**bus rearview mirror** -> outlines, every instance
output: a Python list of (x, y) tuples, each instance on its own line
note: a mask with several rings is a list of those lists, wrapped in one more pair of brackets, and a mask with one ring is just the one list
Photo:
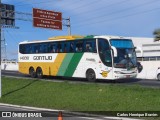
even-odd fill
[(110, 47), (112, 48), (114, 55), (114, 57), (117, 57), (117, 49), (113, 46)]

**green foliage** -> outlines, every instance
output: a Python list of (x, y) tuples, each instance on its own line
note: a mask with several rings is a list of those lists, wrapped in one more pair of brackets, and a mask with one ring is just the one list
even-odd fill
[(148, 88), (135, 85), (131, 86), (120, 85), (112, 84), (96, 84), (74, 83), (66, 81), (67, 82), (54, 82), (46, 81), (32, 80), (22, 79), (8, 78), (2, 77), (2, 97), (0, 100), (0, 102), (13, 104), (31, 106), (48, 108), (68, 110), (79, 111), (160, 111), (160, 89), (155, 88)]
[(160, 39), (160, 29), (156, 29), (153, 33), (154, 37), (154, 41), (159, 41)]

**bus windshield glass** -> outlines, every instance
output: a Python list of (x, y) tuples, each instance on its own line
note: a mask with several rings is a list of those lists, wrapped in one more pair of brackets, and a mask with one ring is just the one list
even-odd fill
[(135, 68), (137, 65), (136, 53), (134, 47), (132, 40), (126, 39), (112, 39), (110, 40), (111, 46), (114, 46), (117, 50), (117, 57), (114, 57), (114, 67), (119, 68), (124, 68), (128, 69)]

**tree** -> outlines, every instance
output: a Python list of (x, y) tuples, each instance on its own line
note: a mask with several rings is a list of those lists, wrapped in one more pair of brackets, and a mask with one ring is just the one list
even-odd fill
[(158, 29), (156, 29), (153, 33), (154, 37), (154, 41), (160, 41), (160, 28)]

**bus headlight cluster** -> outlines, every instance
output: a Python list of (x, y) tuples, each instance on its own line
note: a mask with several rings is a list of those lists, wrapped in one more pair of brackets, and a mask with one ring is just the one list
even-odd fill
[(119, 71), (114, 71), (114, 73), (119, 74), (123, 74)]

